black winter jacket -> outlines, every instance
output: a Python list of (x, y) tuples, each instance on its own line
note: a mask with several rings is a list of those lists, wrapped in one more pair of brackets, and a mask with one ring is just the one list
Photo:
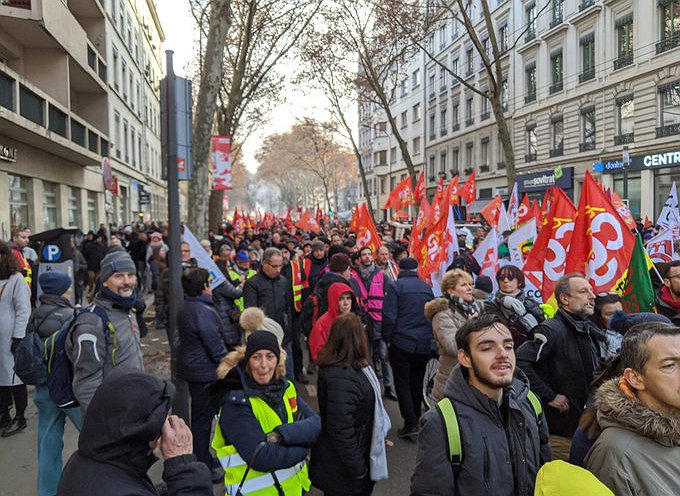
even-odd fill
[(210, 296), (201, 295), (194, 297), (186, 296), (182, 308), (178, 311), (177, 319), (179, 334), (178, 360), (177, 369), (179, 377), (190, 382), (216, 382), (216, 367), (227, 352), (224, 339), (224, 327)]
[(285, 336), (284, 341), (290, 341), (292, 328), (291, 323), (292, 291), (292, 287), (289, 281), (283, 275), (272, 279), (261, 271), (246, 281), (243, 290), (244, 308), (259, 307), (263, 309), (266, 316), (277, 322), (281, 326), (284, 331)]
[[(604, 356), (601, 350), (600, 332), (591, 321), (580, 320), (560, 309), (553, 318), (543, 322), (531, 332), (530, 339), (516, 350), (517, 365), (528, 377), (532, 389), (539, 397), (544, 404), (545, 412), (551, 434), (572, 437), (578, 425), (579, 419), (587, 402), (594, 373), (600, 368), (600, 356)], [(556, 409), (548, 405), (558, 394), (566, 396), (570, 404), (570, 409), (566, 414), (562, 414)]]
[(90, 271), (99, 271), (101, 262), (106, 254), (106, 247), (100, 243), (93, 240), (83, 244), (81, 252), (87, 263), (87, 269)]
[(539, 468), (551, 458), (548, 430), (544, 419), (539, 421), (528, 398), (529, 382), (521, 371), (516, 370), (512, 385), (505, 389), (501, 405), (469, 384), (467, 370), (458, 365), (453, 370), (446, 384), (444, 395), (452, 399), (458, 421), (462, 446), (462, 462), (455, 476), (448, 454), (448, 445), (442, 417), (434, 407), (425, 413), (421, 421), (415, 470), (411, 480), (411, 494), (417, 496), (491, 495), (496, 496), (533, 496), (535, 479)]
[(349, 367), (337, 365), (319, 367), (318, 393), (322, 430), (319, 438), (312, 450), (310, 462), (310, 477), (314, 485), (327, 493), (353, 495), (369, 494), (373, 484), (370, 479), (370, 464), (369, 460), (374, 412), (374, 392), (368, 380), (362, 372)]
[(235, 346), (241, 343), (241, 332), (238, 323), (239, 310), (234, 301), (242, 296), (242, 288), (234, 286), (231, 281), (228, 280), (213, 290), (213, 301), (217, 312), (222, 320), (225, 339), (225, 343), (228, 348)]
[[(116, 368), (104, 381), (92, 399), (78, 441), (78, 449), (69, 460), (63, 471), (58, 492), (58, 496), (154, 496), (158, 495), (153, 483), (147, 475), (147, 471), (157, 460), (149, 448), (149, 442), (158, 438), (169, 411), (174, 389), (171, 385), (148, 374)], [(163, 480), (167, 483), (168, 496), (213, 496), (213, 489), (210, 473), (206, 465), (196, 461), (195, 455), (187, 454), (167, 459), (164, 463)]]
[(40, 305), (34, 311), (28, 324), (32, 330), (36, 331), (41, 339), (46, 339), (55, 332), (61, 329), (63, 325), (74, 317), (75, 310), (70, 301), (61, 296), (43, 294), (39, 297)]

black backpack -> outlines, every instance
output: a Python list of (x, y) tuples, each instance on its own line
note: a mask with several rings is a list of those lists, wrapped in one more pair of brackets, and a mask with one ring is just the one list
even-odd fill
[[(36, 318), (35, 313), (32, 317), (26, 330), (25, 337), (23, 337), (14, 352), (14, 371), (24, 384), (33, 385), (42, 385), (46, 382), (47, 376), (47, 369), (45, 361), (44, 344), (43, 340), (36, 331), (43, 323), (48, 318), (55, 312), (61, 309), (57, 308), (44, 317), (39, 324), (36, 324)], [(71, 323), (70, 319), (67, 323)]]

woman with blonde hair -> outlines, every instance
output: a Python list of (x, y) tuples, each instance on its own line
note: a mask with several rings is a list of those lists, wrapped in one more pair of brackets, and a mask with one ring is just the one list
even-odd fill
[(482, 310), (481, 305), (473, 296), (473, 281), (471, 275), (460, 269), (454, 269), (447, 272), (443, 277), (441, 283), (442, 297), (434, 299), (426, 304), (424, 311), (427, 318), (432, 321), (433, 332), (439, 356), (439, 366), (434, 381), (431, 396), (435, 403), (442, 399), (445, 385), (451, 371), (457, 363), (458, 349), (456, 343), (456, 334), (459, 328), (469, 319), (479, 316)]

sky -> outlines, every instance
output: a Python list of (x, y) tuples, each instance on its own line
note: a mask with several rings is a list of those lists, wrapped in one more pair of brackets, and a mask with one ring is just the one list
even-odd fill
[[(329, 114), (326, 108), (325, 98), (322, 93), (306, 88), (289, 84), (285, 91), (285, 101), (272, 112), (269, 123), (253, 136), (249, 137), (244, 146), (244, 163), (250, 172), (255, 172), (258, 165), (255, 156), (264, 138), (271, 134), (284, 132), (294, 124), (296, 119), (305, 116), (310, 116), (320, 119), (327, 119)], [(186, 77), (187, 71), (195, 57), (193, 50), (198, 33), (193, 24), (193, 18), (190, 11), (188, 0), (160, 0), (156, 2), (159, 17), (166, 39), (162, 50), (174, 50), (174, 64), (175, 74)], [(292, 75), (294, 64), (282, 68), (285, 73)]]

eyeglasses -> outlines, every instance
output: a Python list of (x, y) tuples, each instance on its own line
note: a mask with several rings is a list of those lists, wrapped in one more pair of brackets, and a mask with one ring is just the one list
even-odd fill
[(515, 275), (511, 273), (510, 274), (506, 274), (497, 276), (497, 281), (507, 280), (508, 281), (512, 281), (516, 279)]

